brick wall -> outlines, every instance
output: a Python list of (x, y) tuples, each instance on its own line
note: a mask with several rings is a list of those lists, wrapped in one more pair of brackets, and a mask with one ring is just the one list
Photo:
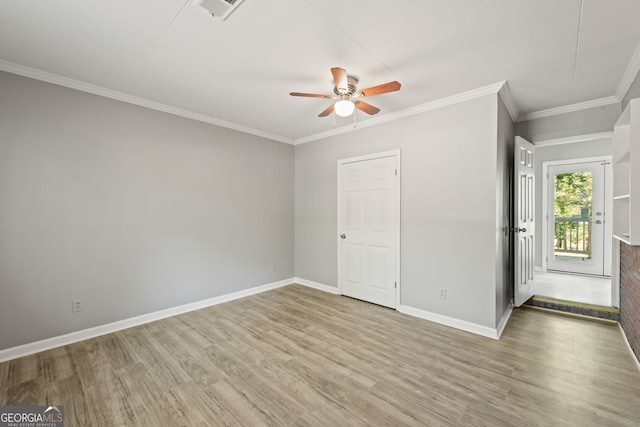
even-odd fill
[(620, 250), (620, 322), (623, 328), (636, 357), (640, 360), (640, 246), (630, 246), (624, 243), (620, 243)]

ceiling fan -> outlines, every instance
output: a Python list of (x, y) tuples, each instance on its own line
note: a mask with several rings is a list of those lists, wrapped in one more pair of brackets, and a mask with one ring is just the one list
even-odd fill
[(361, 98), (397, 91), (401, 88), (401, 84), (396, 81), (390, 82), (361, 90), (357, 89), (358, 80), (354, 76), (348, 75), (345, 69), (336, 67), (330, 69), (335, 83), (334, 92), (335, 95), (311, 94), (307, 93), (291, 92), (291, 96), (319, 98), (336, 100), (336, 102), (319, 114), (319, 117), (325, 117), (335, 111), (336, 115), (346, 117), (352, 114), (356, 108), (370, 115), (376, 114), (381, 110), (361, 100)]

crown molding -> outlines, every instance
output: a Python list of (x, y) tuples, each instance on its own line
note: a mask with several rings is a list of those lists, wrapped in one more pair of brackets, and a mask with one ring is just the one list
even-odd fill
[(349, 125), (305, 137), (294, 139), (293, 144), (298, 145), (327, 138), (333, 136), (351, 132), (359, 129), (373, 126), (411, 116), (421, 113), (438, 109), (482, 97), (488, 95), (499, 93), (504, 86), (506, 82), (502, 81), (494, 84), (430, 102), (396, 112), (377, 117), (360, 122), (355, 125)]
[(580, 142), (609, 138), (613, 138), (613, 134), (613, 131), (603, 132), (588, 134), (565, 137), (538, 141), (531, 141), (537, 147), (542, 146), (546, 146), (559, 145)]
[(297, 145), (323, 139), (410, 116), (460, 103), (491, 94), (499, 94), (510, 116), (515, 123), (542, 118), (620, 103), (640, 71), (640, 45), (638, 45), (614, 96), (607, 97), (520, 115), (506, 80), (501, 82), (433, 101), (396, 112), (372, 118), (358, 123), (295, 139), (262, 131), (235, 123), (222, 120), (203, 114), (182, 109), (88, 83), (3, 60), (0, 60), (0, 70), (57, 85), (178, 116), (276, 141), (288, 144)]
[(518, 109), (514, 101), (507, 82), (505, 81), (503, 85), (498, 92), (513, 122), (517, 121), (519, 117)]
[(636, 78), (640, 72), (640, 43), (636, 48), (627, 67), (619, 84), (615, 94), (616, 98), (622, 101)]
[(519, 116), (516, 122), (520, 122), (537, 119), (568, 113), (599, 107), (611, 105), (620, 103), (620, 100), (615, 96), (610, 96), (608, 97), (602, 98), (584, 102), (572, 104), (525, 114)]
[(43, 71), (6, 61), (0, 59), (0, 70), (57, 85), (104, 97), (158, 111), (226, 128), (272, 140), (289, 144), (293, 144), (293, 140), (284, 136), (273, 134), (255, 129), (202, 114), (178, 108), (121, 92)]

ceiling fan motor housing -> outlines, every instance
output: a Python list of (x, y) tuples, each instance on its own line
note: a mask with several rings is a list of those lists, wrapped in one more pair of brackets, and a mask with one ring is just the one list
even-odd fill
[(348, 88), (345, 90), (341, 88), (334, 87), (334, 93), (339, 96), (342, 95), (346, 95), (350, 97), (354, 95), (356, 93), (358, 80), (356, 77), (349, 75), (348, 74), (347, 79)]

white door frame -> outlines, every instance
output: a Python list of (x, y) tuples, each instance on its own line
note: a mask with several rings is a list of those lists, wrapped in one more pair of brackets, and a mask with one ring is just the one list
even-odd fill
[[(396, 232), (396, 290), (395, 307), (396, 311), (401, 306), (400, 295), (401, 284), (400, 263), (400, 245), (401, 241), (400, 236), (401, 210), (400, 212), (401, 202), (400, 186), (401, 178), (401, 150), (393, 150), (384, 152), (365, 155), (339, 160), (337, 162), (337, 203), (336, 230), (339, 230), (341, 198), (340, 183), (341, 185), (341, 165), (351, 163), (382, 158), (395, 157), (397, 174), (396, 187), (395, 189), (396, 197), (395, 203), (397, 211), (397, 223), (395, 224)], [(338, 294), (342, 296), (341, 267), (341, 239), (338, 232), (336, 232), (337, 256), (337, 272)]]
[[(605, 155), (605, 156), (571, 159), (565, 160), (547, 161), (542, 163), (542, 222), (541, 227), (542, 261), (541, 266), (543, 272), (547, 272), (548, 262), (548, 244), (549, 218), (548, 216), (549, 202), (548, 198), (549, 194), (549, 170), (550, 166), (566, 165), (602, 161), (612, 161), (612, 155)], [(603, 260), (611, 259), (612, 249), (612, 242), (611, 240), (612, 234), (611, 230), (612, 218), (606, 218), (612, 212), (606, 210), (612, 205), (609, 200), (612, 195), (609, 184), (607, 186), (607, 180), (605, 175), (605, 215), (604, 244), (604, 253)], [(605, 268), (605, 274), (608, 269)]]

